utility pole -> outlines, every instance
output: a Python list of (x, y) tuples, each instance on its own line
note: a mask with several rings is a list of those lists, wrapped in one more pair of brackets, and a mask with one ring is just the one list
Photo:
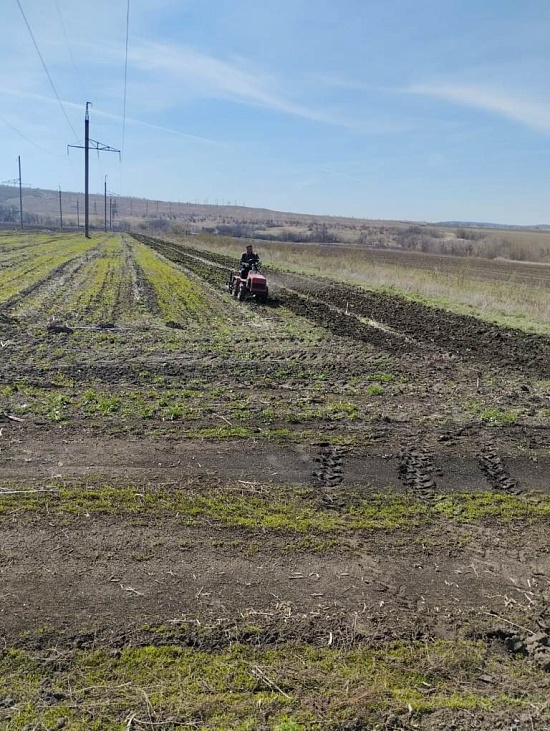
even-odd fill
[(89, 140), (89, 102), (86, 102), (85, 123), (85, 143), (84, 147), (85, 151), (85, 237), (89, 239)]
[(115, 149), (89, 138), (89, 107), (92, 102), (86, 102), (85, 123), (85, 142), (84, 147), (76, 145), (68, 145), (68, 148), (72, 147), (80, 149), (84, 149), (85, 153), (85, 234), (86, 238), (90, 238), (89, 233), (89, 152), (90, 146), (99, 152), (117, 152), (120, 160), (120, 150)]
[(20, 209), (20, 227), (23, 231), (23, 216), (22, 193), (22, 188), (21, 165), (21, 159), (19, 155), (18, 157), (19, 179), (19, 187)]
[(107, 229), (107, 175), (105, 175), (104, 184), (104, 230), (106, 233)]
[(61, 188), (59, 185), (59, 200), (60, 220), (60, 227), (62, 230), (63, 226), (62, 207), (62, 199)]
[(79, 206), (79, 202), (78, 197), (76, 201), (77, 213), (77, 228), (80, 228), (80, 217)]
[(113, 202), (111, 196), (109, 199), (109, 230), (112, 231), (112, 220), (113, 206)]

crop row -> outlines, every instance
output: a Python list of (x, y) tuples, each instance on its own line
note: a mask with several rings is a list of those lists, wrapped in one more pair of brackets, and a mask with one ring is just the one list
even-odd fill
[(202, 327), (206, 325), (212, 326), (213, 321), (223, 316), (223, 309), (218, 298), (200, 282), (192, 278), (173, 263), (138, 241), (133, 241), (132, 246), (133, 257), (139, 269), (153, 290), (157, 305), (163, 319), (169, 322)]
[(43, 281), (56, 272), (59, 268), (98, 245), (98, 239), (89, 240), (74, 236), (61, 237), (53, 240), (40, 234), (36, 236), (33, 246), (27, 246), (22, 250), (17, 248), (10, 248), (0, 252), (0, 305), (8, 306), (12, 299), (30, 292)]

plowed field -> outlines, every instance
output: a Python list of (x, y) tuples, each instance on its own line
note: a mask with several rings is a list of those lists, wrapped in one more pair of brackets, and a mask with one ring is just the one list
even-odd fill
[(550, 339), (329, 280), (265, 269), (270, 283), (269, 304), (240, 303), (226, 291), (234, 258), (201, 250), (195, 241), (177, 244), (141, 235), (79, 237), (1, 234), (0, 251), (0, 729), (228, 729), (268, 731), (391, 729), (547, 729), (550, 725), (550, 543)]

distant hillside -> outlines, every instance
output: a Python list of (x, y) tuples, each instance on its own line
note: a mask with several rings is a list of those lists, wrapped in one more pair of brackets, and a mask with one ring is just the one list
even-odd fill
[[(550, 262), (550, 225), (524, 227), (465, 222), (420, 223), (292, 213), (234, 205), (215, 205), (145, 199), (113, 195), (105, 201), (103, 194), (90, 194), (90, 226), (93, 231), (103, 229), (145, 231), (160, 235), (177, 235), (204, 234), (300, 244), (315, 244), (364, 248), (405, 250), (416, 252), (540, 262)], [(24, 188), (23, 193), (23, 217), (25, 226), (60, 229), (62, 215), (64, 229), (84, 226), (84, 197), (82, 193), (62, 192), (60, 209), (59, 191), (31, 188)], [(0, 224), (4, 227), (18, 227), (20, 219), (18, 187), (0, 184)]]
[(447, 221), (443, 222), (439, 222), (432, 224), (437, 226), (454, 227), (480, 228), (497, 229), (519, 230), (550, 231), (550, 224), (542, 224), (525, 226), (515, 225), (498, 224), (485, 222), (453, 221)]

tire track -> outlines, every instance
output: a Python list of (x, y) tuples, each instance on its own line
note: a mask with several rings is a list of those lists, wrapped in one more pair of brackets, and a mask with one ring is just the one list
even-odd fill
[(367, 291), (345, 284), (332, 284), (320, 287), (318, 283), (311, 289), (304, 292), (339, 307), (344, 302), (349, 302), (354, 315), (373, 318), (415, 341), (449, 351), (465, 359), (490, 363), (499, 369), (504, 366), (543, 378), (550, 378), (550, 338), (543, 335), (537, 335), (495, 325), (477, 318), (426, 305), (395, 295)]
[[(403, 354), (415, 349), (433, 349), (452, 353), (464, 359), (489, 365), (500, 370), (502, 366), (541, 378), (550, 378), (550, 338), (498, 326), (471, 316), (462, 315), (390, 294), (367, 291), (358, 287), (302, 275), (277, 273), (276, 277), (283, 286), (277, 293), (277, 302), (296, 314), (307, 318), (334, 332), (366, 342), (393, 353)], [(134, 237), (160, 251), (168, 258), (183, 264), (208, 280), (224, 287), (228, 274), (236, 265), (236, 259), (135, 234)], [(379, 328), (365, 324), (364, 319), (373, 319), (384, 324), (389, 330)], [(285, 288), (285, 282), (290, 283), (292, 289)]]
[(400, 456), (398, 469), (399, 476), (405, 486), (422, 499), (428, 502), (432, 502), (439, 496), (437, 485), (433, 477), (435, 470), (435, 466), (433, 456), (421, 448), (414, 447), (409, 450), (404, 451)]
[(522, 491), (518, 487), (516, 482), (510, 475), (502, 459), (493, 447), (487, 446), (478, 456), (478, 462), (481, 470), (487, 478), (493, 490), (500, 492), (517, 495), (522, 494)]
[(319, 502), (322, 507), (340, 510), (345, 510), (347, 506), (346, 497), (337, 489), (342, 485), (344, 478), (343, 456), (347, 450), (341, 447), (335, 447), (328, 443), (320, 443), (318, 455), (314, 459), (318, 466), (313, 472), (314, 485), (319, 496)]

